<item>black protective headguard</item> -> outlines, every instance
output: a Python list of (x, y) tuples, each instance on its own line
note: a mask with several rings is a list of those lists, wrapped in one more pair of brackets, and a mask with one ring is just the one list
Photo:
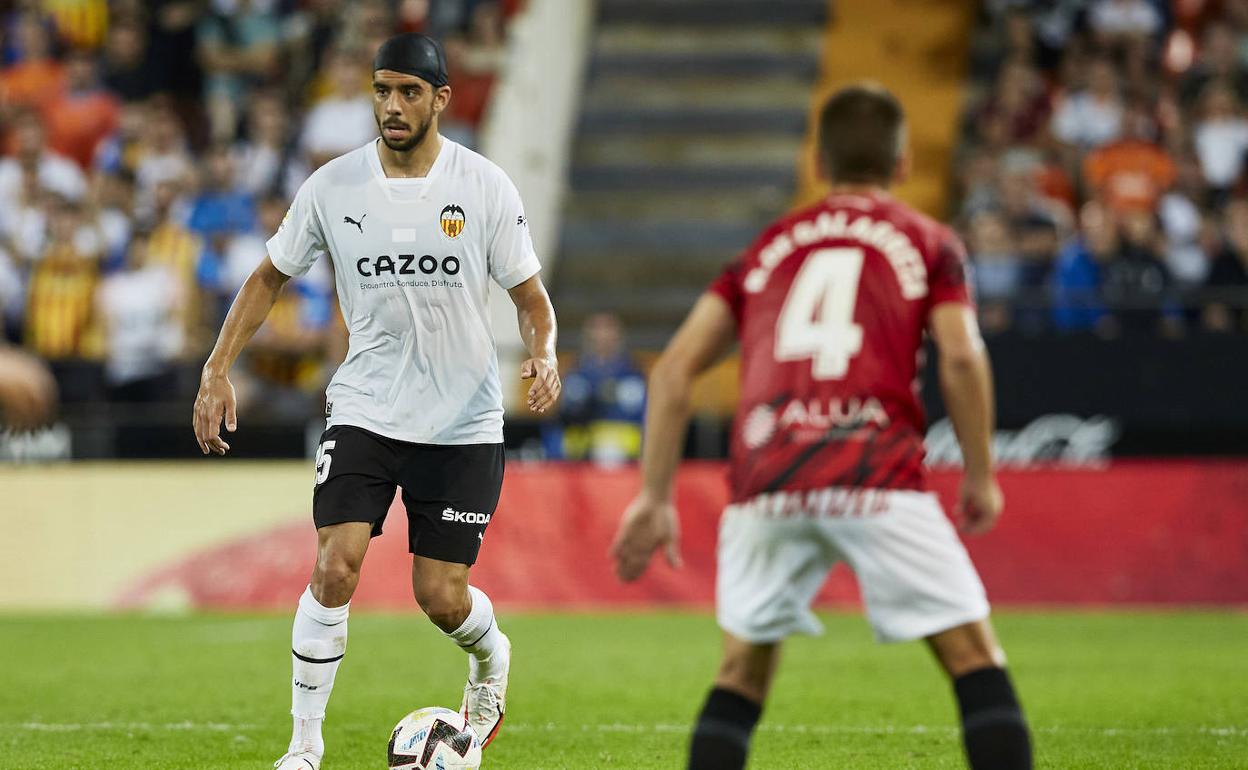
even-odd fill
[(405, 33), (390, 38), (381, 45), (374, 59), (373, 71), (385, 69), (417, 76), (429, 82), (435, 89), (449, 84), (446, 57), (441, 45), (431, 37), (415, 33)]

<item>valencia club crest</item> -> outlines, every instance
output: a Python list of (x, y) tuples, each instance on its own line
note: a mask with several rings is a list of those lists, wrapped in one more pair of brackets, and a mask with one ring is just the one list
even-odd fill
[(442, 231), (447, 237), (452, 239), (456, 238), (463, 232), (466, 222), (464, 210), (459, 206), (455, 204), (450, 204), (443, 208), (440, 215), (440, 226)]

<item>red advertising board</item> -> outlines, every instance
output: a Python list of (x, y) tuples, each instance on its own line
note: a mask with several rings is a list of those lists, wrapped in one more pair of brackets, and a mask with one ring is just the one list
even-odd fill
[[(1007, 500), (1006, 513), (994, 532), (967, 542), (993, 601), (999, 604), (1248, 604), (1248, 461), (1120, 461), (1100, 471), (1058, 468), (1008, 471), (1000, 476)], [(499, 510), (490, 526), (472, 579), (499, 603), (512, 607), (579, 608), (664, 604), (709, 605), (713, 599), (715, 535), (719, 514), (727, 496), (722, 463), (686, 463), (678, 477), (678, 505), (682, 513), (684, 569), (676, 570), (658, 562), (637, 584), (624, 585), (615, 580), (606, 554), (620, 514), (639, 484), (636, 468), (606, 470), (584, 464), (511, 464)], [(308, 580), (316, 541), (310, 517), (259, 536), (210, 548), (142, 578), (117, 601), (122, 606), (142, 606), (171, 592), (186, 596), (194, 606), (290, 608)], [(395, 609), (411, 607), (404, 515), (398, 503), (391, 510), (384, 535), (371, 546), (354, 606)], [(858, 591), (848, 570), (837, 568), (820, 596), (823, 603), (856, 603)], [(948, 505), (955, 497), (958, 474), (935, 471), (930, 483)]]

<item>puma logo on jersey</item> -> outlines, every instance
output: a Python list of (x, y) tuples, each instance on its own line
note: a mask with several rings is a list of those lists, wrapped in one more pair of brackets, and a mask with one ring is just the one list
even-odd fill
[(344, 216), (344, 223), (348, 223), (353, 224), (358, 228), (360, 233), (362, 234), (362, 223), (363, 219), (368, 215), (366, 213), (361, 215), (360, 219), (357, 221), (348, 216)]
[(447, 506), (442, 512), (441, 517), (443, 521), (448, 521), (457, 523), (474, 524), (488, 524), (491, 518), (490, 514), (457, 511)]

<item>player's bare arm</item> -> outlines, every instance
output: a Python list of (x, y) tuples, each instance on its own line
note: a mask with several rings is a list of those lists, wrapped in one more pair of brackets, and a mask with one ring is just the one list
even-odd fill
[(227, 431), (233, 432), (237, 428), (235, 393), (228, 376), (230, 368), (246, 343), (260, 327), (272, 308), (289, 277), (280, 271), (266, 258), (250, 275), (232, 304), (213, 350), (202, 370), (200, 386), (194, 405), (193, 422), (197, 442), (205, 455), (211, 452), (223, 456), (229, 449), (229, 445), (219, 436), (223, 418)]
[(561, 391), (561, 384), (556, 353), (557, 325), (553, 307), (548, 294), (539, 276), (536, 275), (509, 290), (509, 294), (516, 307), (520, 333), (529, 356), (521, 365), (521, 379), (534, 380), (527, 394), (527, 404), (530, 410), (539, 414), (544, 413), (556, 403)]
[(641, 492), (626, 509), (610, 552), (618, 576), (625, 581), (635, 580), (644, 573), (655, 550), (662, 547), (669, 563), (675, 567), (680, 565), (678, 520), (673, 501), (674, 474), (678, 466), (690, 415), (690, 397), (693, 381), (725, 355), (734, 344), (736, 325), (731, 310), (721, 297), (707, 292), (698, 301), (654, 366), (650, 375), (641, 466), (643, 483)]
[(930, 320), (930, 330), (938, 352), (938, 375), (943, 398), (964, 458), (964, 475), (959, 496), (958, 514), (962, 531), (972, 534), (981, 534), (990, 530), (1000, 515), (1004, 499), (994, 476), (991, 440), (995, 420), (992, 378), (990, 364), (973, 309), (963, 303), (944, 303), (933, 309)]

